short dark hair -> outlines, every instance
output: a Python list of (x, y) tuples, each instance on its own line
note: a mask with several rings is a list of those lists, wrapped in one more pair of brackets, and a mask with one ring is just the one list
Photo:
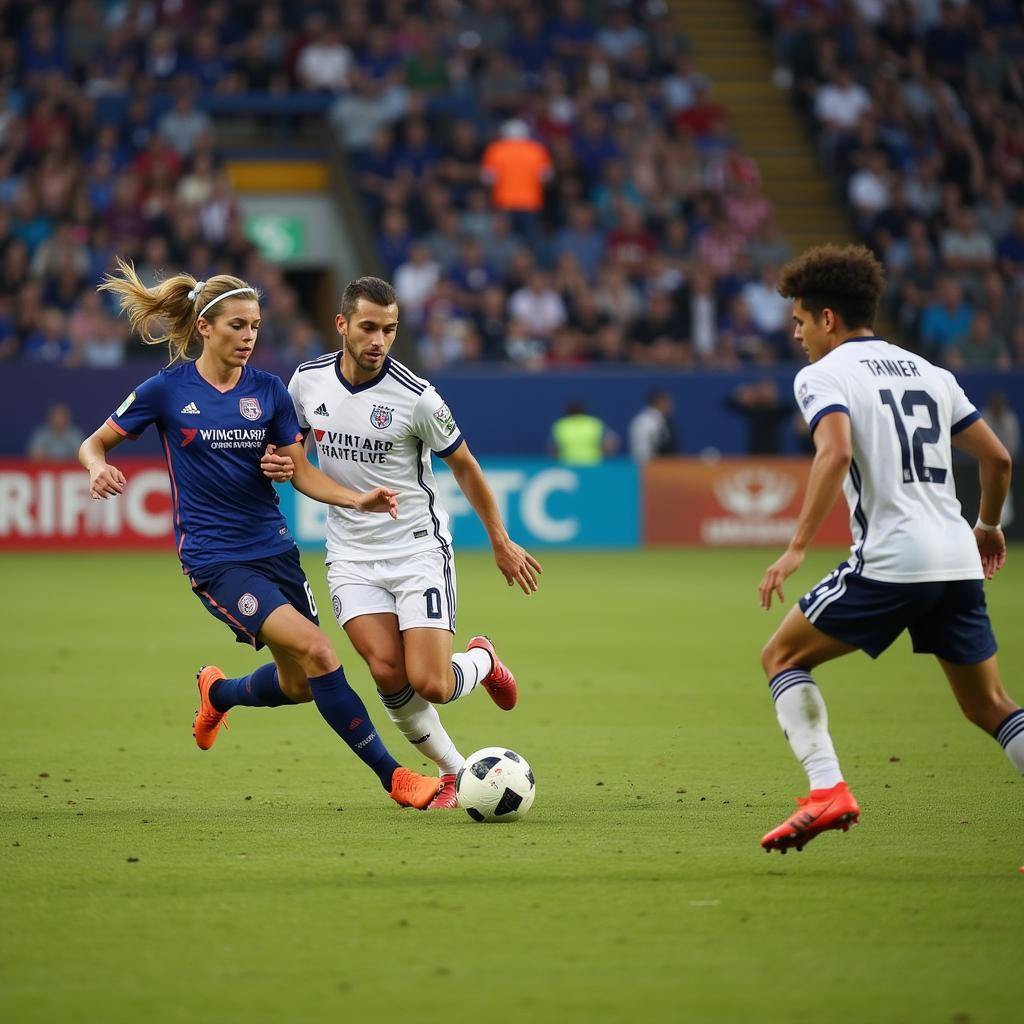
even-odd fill
[(355, 309), (359, 299), (364, 298), (375, 305), (384, 306), (389, 306), (397, 302), (396, 292), (392, 284), (380, 278), (369, 276), (365, 276), (349, 282), (342, 295), (340, 306), (340, 313), (348, 319)]
[(884, 270), (876, 257), (863, 245), (840, 246), (827, 244), (812, 248), (785, 265), (780, 272), (778, 291), (783, 297), (798, 300), (817, 320), (825, 308), (831, 308), (841, 317), (846, 327), (853, 329), (873, 326), (879, 301), (885, 287)]

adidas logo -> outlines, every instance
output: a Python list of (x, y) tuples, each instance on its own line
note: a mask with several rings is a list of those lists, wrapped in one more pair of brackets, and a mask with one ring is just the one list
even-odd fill
[(190, 402), (180, 410), (181, 414), (199, 415), (200, 411), (194, 402)]
[(325, 403), (321, 403), (313, 412), (314, 415), (323, 416), (325, 417), (329, 415), (328, 410)]

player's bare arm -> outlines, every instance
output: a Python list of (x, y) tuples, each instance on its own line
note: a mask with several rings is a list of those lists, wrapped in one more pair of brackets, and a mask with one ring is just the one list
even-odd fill
[(478, 516), (488, 535), (497, 565), (509, 586), (518, 585), (528, 595), (538, 590), (538, 577), (543, 571), (539, 562), (528, 552), (509, 537), (501, 518), (497, 503), (479, 464), (470, 451), (467, 444), (463, 444), (444, 460), (451, 470), (457, 483)]
[(107, 424), (104, 424), (82, 443), (79, 450), (79, 462), (90, 474), (90, 497), (94, 499), (104, 499), (116, 496), (123, 492), (126, 481), (124, 475), (115, 467), (107, 463), (106, 454), (125, 439)]
[(849, 470), (852, 454), (850, 417), (843, 411), (826, 414), (818, 423), (814, 435), (816, 450), (803, 503), (792, 540), (783, 555), (767, 569), (758, 588), (761, 607), (767, 610), (771, 605), (773, 593), (777, 594), (780, 601), (785, 601), (781, 583), (800, 567), (808, 547), (841, 493), (843, 481)]
[[(309, 497), (320, 502), (360, 511), (386, 513), (397, 520), (398, 508), (397, 492), (385, 487), (378, 487), (366, 492), (356, 492), (337, 483), (308, 461), (303, 444), (296, 442), (279, 448), (270, 456), (273, 465), (280, 467), (282, 459), (289, 459), (292, 465), (291, 483), (299, 491)], [(264, 467), (264, 474), (273, 477)], [(261, 463), (268, 459), (265, 454)]]
[(982, 420), (978, 420), (952, 437), (952, 445), (978, 460), (981, 492), (977, 525), (974, 530), (986, 579), (990, 579), (1006, 563), (1006, 540), (1000, 527), (1002, 511), (1009, 489), (1012, 471), (1012, 460), (1009, 452), (987, 424)]

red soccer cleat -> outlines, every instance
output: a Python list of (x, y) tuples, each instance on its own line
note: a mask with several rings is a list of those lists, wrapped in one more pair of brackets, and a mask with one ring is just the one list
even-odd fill
[(421, 810), (426, 808), (438, 793), (441, 782), (440, 778), (423, 776), (404, 767), (400, 766), (394, 770), (392, 777), (392, 786), (389, 794), (392, 799), (402, 806), (410, 806)]
[(201, 703), (195, 714), (193, 724), (193, 735), (200, 749), (207, 750), (211, 748), (222, 724), (227, 728), (227, 712), (221, 712), (212, 705), (209, 698), (209, 691), (214, 682), (225, 678), (224, 673), (215, 666), (202, 666), (196, 677)]
[(480, 635), (472, 638), (467, 645), (467, 650), (483, 649), (490, 655), (492, 662), (491, 672), (481, 680), (481, 684), (499, 708), (507, 711), (513, 709), (517, 702), (517, 686), (515, 678), (511, 672), (497, 656), (493, 644), (488, 637)]
[(812, 790), (808, 796), (796, 799), (801, 808), (780, 825), (762, 838), (761, 845), (766, 851), (777, 850), (784, 854), (790, 848), (794, 847), (799, 851), (812, 839), (823, 831), (834, 829), (846, 831), (859, 820), (859, 805), (844, 781), (831, 788)]
[(458, 803), (456, 791), (456, 775), (440, 775), (440, 788), (437, 793), (427, 806), (426, 810), (439, 809), (454, 809), (458, 807)]

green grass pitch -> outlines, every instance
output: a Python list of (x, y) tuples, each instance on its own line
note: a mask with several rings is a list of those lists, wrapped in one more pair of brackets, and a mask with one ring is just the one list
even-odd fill
[[(486, 555), (459, 557), (460, 641), (486, 629), (521, 680), (520, 707), (504, 715), (481, 692), (442, 712), (463, 752), (499, 743), (523, 752), (535, 769), (539, 792), (531, 816), (512, 826), (477, 826), (463, 813), (401, 812), (309, 707), (236, 711), (212, 751), (200, 753), (190, 735), (196, 665), (209, 660), (236, 674), (259, 663), (192, 599), (171, 555), (6, 556), (2, 562), (3, 726), (0, 753), (0, 1019), (10, 1022), (411, 1022), (512, 1021), (549, 1022), (1005, 1022), (1018, 1018), (1024, 933), (1024, 788), (996, 744), (963, 721), (933, 659), (912, 657), (905, 637), (876, 664), (859, 654), (817, 671), (843, 765), (863, 808), (859, 828), (818, 838), (801, 854), (765, 856), (757, 840), (789, 811), (806, 782), (777, 728), (757, 652), (783, 614), (758, 610), (755, 587), (773, 551), (546, 554), (542, 591), (529, 599), (507, 589)], [(1009, 690), (1024, 701), (1024, 572), (1018, 550), (988, 592)], [(327, 613), (326, 626), (396, 757), (420, 765), (372, 697), (372, 683)], [(787, 605), (838, 561), (838, 551), (821, 551), (790, 582)], [(305, 561), (322, 609), (329, 609), (320, 558)]]

